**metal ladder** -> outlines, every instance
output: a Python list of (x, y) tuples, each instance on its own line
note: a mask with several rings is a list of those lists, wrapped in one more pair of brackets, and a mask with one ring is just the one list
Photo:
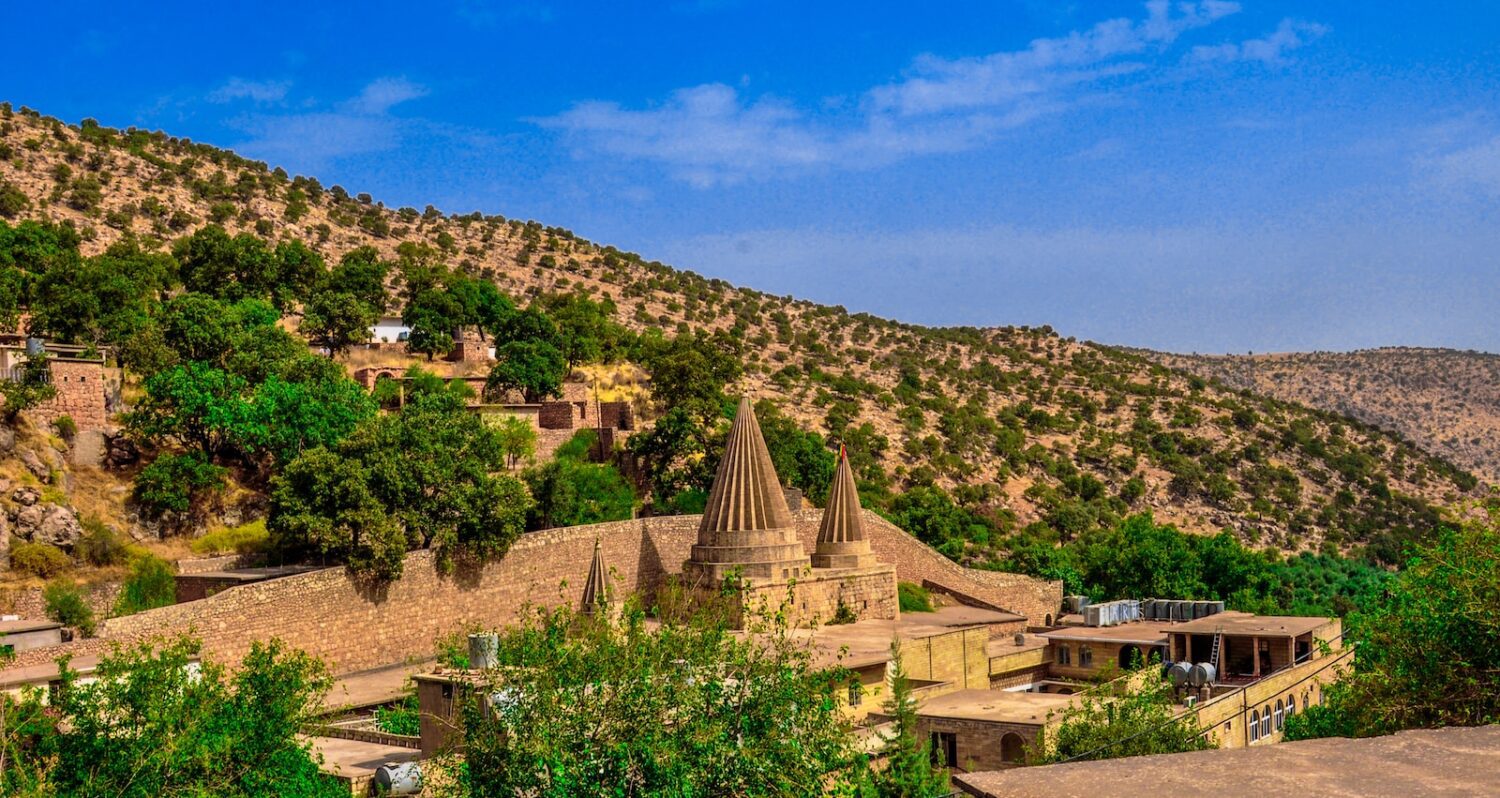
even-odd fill
[(1221, 673), (1222, 669), (1220, 665), (1220, 661), (1223, 637), (1222, 632), (1222, 627), (1216, 627), (1214, 634), (1209, 661), (1214, 667), (1216, 673)]

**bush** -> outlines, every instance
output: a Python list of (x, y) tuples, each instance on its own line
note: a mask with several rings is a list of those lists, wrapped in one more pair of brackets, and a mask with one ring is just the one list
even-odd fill
[(51, 619), (66, 626), (76, 628), (86, 637), (93, 636), (95, 629), (94, 614), (86, 601), (80, 588), (69, 580), (58, 578), (48, 582), (44, 589), (43, 594), (46, 615)]
[(193, 508), (206, 492), (222, 490), (226, 469), (209, 463), (200, 453), (162, 455), (136, 475), (134, 493), (136, 500), (156, 515), (169, 511), (181, 513)]
[(68, 415), (62, 415), (53, 421), (52, 425), (59, 436), (64, 440), (71, 443), (77, 435), (78, 429), (75, 421)]
[(189, 547), (196, 553), (205, 555), (250, 554), (266, 551), (269, 547), (269, 537), (265, 520), (261, 519), (233, 527), (222, 527), (211, 531), (192, 542)]
[(113, 612), (117, 616), (129, 615), (142, 611), (170, 605), (176, 602), (175, 571), (170, 563), (155, 555), (145, 554), (133, 563), (129, 574), (124, 582)]
[(80, 521), (86, 532), (75, 547), (74, 552), (80, 560), (90, 565), (103, 567), (125, 562), (129, 557), (131, 552), (129, 544), (122, 540), (114, 530), (95, 517), (89, 516)]
[(904, 581), (898, 583), (898, 596), (900, 612), (935, 612), (928, 590), (918, 584)]
[(382, 731), (389, 734), (409, 736), (416, 736), (420, 734), (419, 709), (416, 694), (410, 693), (401, 702), (391, 707), (377, 707), (374, 713), (376, 725)]
[(15, 570), (34, 575), (45, 579), (50, 578), (71, 568), (72, 560), (65, 552), (53, 545), (42, 543), (21, 542), (14, 545), (11, 551), (11, 566)]

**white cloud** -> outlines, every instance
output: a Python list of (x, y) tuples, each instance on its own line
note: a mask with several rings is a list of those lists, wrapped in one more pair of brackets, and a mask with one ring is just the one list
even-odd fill
[(1261, 38), (1251, 39), (1238, 43), (1226, 43), (1212, 46), (1202, 45), (1193, 48), (1187, 57), (1192, 61), (1230, 63), (1244, 61), (1253, 61), (1268, 65), (1283, 64), (1287, 52), (1300, 48), (1327, 33), (1328, 28), (1320, 24), (1285, 18), (1279, 24), (1276, 30)]
[(208, 93), (204, 98), (209, 102), (219, 104), (248, 99), (256, 103), (274, 103), (284, 99), (291, 85), (290, 81), (252, 81), (233, 76), (223, 85)]
[(375, 80), (368, 84), (355, 96), (336, 104), (330, 109), (288, 114), (254, 114), (237, 119), (235, 124), (252, 137), (237, 148), (254, 157), (308, 171), (318, 169), (337, 158), (385, 151), (398, 146), (408, 122), (389, 113), (397, 105), (427, 95), (425, 88), (404, 78), (389, 77)]
[(1500, 198), (1500, 136), (1491, 132), (1461, 145), (1421, 156), (1417, 159), (1418, 167), (1425, 167), (1438, 183), (1444, 186), (1468, 190), (1476, 190), (1493, 198)]
[(772, 95), (750, 96), (722, 82), (676, 90), (662, 102), (635, 110), (609, 101), (584, 101), (557, 115), (533, 121), (565, 134), (580, 154), (611, 156), (660, 164), (673, 176), (700, 187), (822, 168), (866, 168), (917, 155), (962, 151), (982, 145), (1004, 132), (1069, 108), (1109, 82), (1148, 72), (1179, 37), (1238, 11), (1239, 4), (1220, 0), (1185, 2), (1151, 0), (1142, 19), (1111, 19), (1062, 37), (1036, 39), (1023, 49), (970, 58), (949, 59), (930, 54), (917, 57), (901, 79), (867, 89), (855, 103), (823, 102), (819, 109), (804, 110)]

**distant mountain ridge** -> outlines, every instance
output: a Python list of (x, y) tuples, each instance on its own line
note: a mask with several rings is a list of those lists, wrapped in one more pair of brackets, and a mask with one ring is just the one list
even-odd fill
[(1278, 353), (1247, 355), (1186, 355), (1154, 352), (1146, 355), (1157, 362), (1215, 378), (1234, 389), (1243, 389), (1340, 413), (1400, 434), (1426, 450), (1447, 458), (1492, 484), (1500, 483), (1500, 354), (1437, 348), (1390, 347), (1346, 352)]
[[(390, 256), (403, 241), (436, 246), (451, 263), (523, 299), (545, 292), (582, 291), (614, 300), (622, 322), (636, 329), (728, 331), (744, 343), (746, 372), (738, 391), (776, 402), (802, 425), (839, 438), (866, 461), (881, 464), (897, 490), (933, 484), (1008, 531), (1036, 524), (1063, 537), (1142, 509), (1194, 531), (1234, 530), (1246, 540), (1289, 550), (1370, 543), (1385, 545), (1433, 525), (1439, 508), (1476, 490), (1475, 478), (1447, 462), (1371, 426), (1287, 401), (1232, 390), (1132, 351), (1060, 337), (1049, 328), (926, 328), (738, 287), (578, 238), (564, 228), (494, 216), (396, 208), (211, 147), (159, 133), (103, 128), (89, 119), (77, 127), (6, 105), (0, 107), (0, 209), (14, 221), (31, 218), (65, 221), (82, 231), (89, 254), (126, 235), (163, 245), (210, 222), (270, 239), (299, 238), (330, 258), (367, 244)], [(862, 489), (879, 491), (873, 470), (862, 469)], [(959, 558), (993, 556), (979, 541)]]

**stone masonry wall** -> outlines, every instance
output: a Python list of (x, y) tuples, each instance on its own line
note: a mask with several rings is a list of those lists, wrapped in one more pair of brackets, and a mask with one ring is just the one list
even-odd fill
[[(87, 648), (104, 648), (109, 642), (192, 631), (204, 640), (205, 653), (233, 664), (247, 654), (251, 641), (275, 638), (327, 660), (335, 673), (350, 673), (432, 654), (436, 637), (472, 623), (493, 627), (513, 622), (526, 604), (549, 606), (579, 602), (596, 538), (618, 591), (653, 590), (669, 574), (679, 573), (696, 537), (699, 516), (655, 517), (525, 534), (502, 559), (472, 571), (439, 574), (430, 551), (408, 554), (402, 578), (376, 592), (364, 590), (339, 567), (231, 588), (204, 599), (108, 620), (101, 626), (102, 641), (85, 641)], [(866, 513), (867, 527), (878, 559), (894, 566), (898, 580), (943, 582), (1014, 612), (1031, 614), (1061, 589), (1057, 584), (961, 568), (874, 514)], [(813, 509), (794, 515), (805, 547), (812, 550), (821, 511)], [(23, 653), (16, 665), (47, 662), (61, 652), (41, 649)]]
[(100, 363), (53, 360), (48, 364), (56, 394), (55, 398), (39, 404), (26, 413), (38, 426), (45, 426), (65, 415), (71, 417), (80, 431), (103, 431), (108, 425), (105, 397), (104, 369)]

